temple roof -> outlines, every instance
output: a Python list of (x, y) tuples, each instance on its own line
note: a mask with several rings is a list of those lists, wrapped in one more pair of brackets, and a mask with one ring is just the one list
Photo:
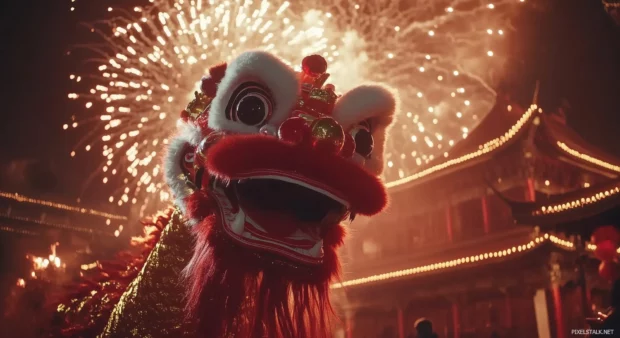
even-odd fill
[(567, 163), (613, 178), (620, 177), (620, 159), (614, 157), (589, 144), (576, 133), (568, 127), (562, 117), (544, 113), (535, 103), (525, 109), (504, 99), (498, 99), (494, 107), (478, 126), (472, 131), (468, 137), (455, 145), (451, 150), (448, 157), (436, 158), (423, 166), (412, 175), (403, 179), (391, 183), (387, 185), (394, 190), (410, 187), (450, 174), (489, 160), (513, 144), (529, 137), (531, 129), (536, 132), (535, 142), (536, 148), (547, 154)]
[(381, 282), (411, 278), (450, 271), (455, 269), (472, 267), (501, 262), (520, 257), (543, 247), (556, 247), (563, 250), (574, 251), (575, 247), (573, 243), (565, 239), (544, 233), (524, 238), (519, 236), (515, 237), (511, 243), (505, 244), (497, 244), (495, 248), (491, 249), (480, 249), (470, 252), (458, 254), (452, 257), (441, 260), (436, 259), (413, 263), (410, 261), (408, 266), (394, 270), (365, 276), (356, 276), (357, 278), (350, 279), (330, 285), (332, 289), (349, 288), (364, 285), (369, 285)]
[(533, 202), (518, 202), (506, 200), (511, 207), (514, 219), (518, 224), (527, 225), (536, 225), (545, 228), (556, 228), (562, 231), (577, 234), (588, 235), (593, 226), (618, 223), (620, 225), (618, 215), (620, 215), (620, 178), (607, 183), (563, 194), (553, 195), (544, 200)]

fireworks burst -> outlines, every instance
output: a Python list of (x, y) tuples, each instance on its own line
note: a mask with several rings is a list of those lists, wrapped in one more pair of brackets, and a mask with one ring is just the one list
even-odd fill
[[(245, 50), (260, 49), (276, 54), (297, 69), (303, 56), (320, 53), (330, 62), (329, 71), (338, 91), (343, 91), (367, 81), (383, 82), (398, 89), (403, 106), (387, 146), (385, 179), (394, 185), (437, 156), (448, 156), (450, 147), (468, 135), (491, 107), (495, 94), (489, 85), (490, 72), (501, 67), (504, 27), (518, 0), (499, 0), (494, 3), (466, 0), (436, 1), (427, 0), (407, 1), (378, 0), (357, 2), (348, 0), (286, 2), (278, 0), (232, 0), (228, 1), (186, 0), (149, 0), (154, 3), (146, 8), (138, 7), (104, 23), (104, 27), (93, 27), (108, 43), (106, 51), (96, 50), (103, 57), (94, 75), (98, 84), (79, 93), (70, 93), (68, 98), (81, 101), (87, 111), (77, 121), (63, 126), (65, 130), (96, 115), (102, 126), (71, 152), (74, 157), (79, 150), (102, 152), (103, 160), (98, 173), (104, 185), (114, 178), (122, 188), (108, 200), (119, 205), (130, 203), (146, 205), (151, 201), (167, 201), (171, 196), (162, 186), (162, 169), (157, 155), (166, 145), (180, 111), (191, 98), (200, 78), (212, 64), (229, 60)], [(70, 79), (80, 82), (81, 76), (71, 74)]]

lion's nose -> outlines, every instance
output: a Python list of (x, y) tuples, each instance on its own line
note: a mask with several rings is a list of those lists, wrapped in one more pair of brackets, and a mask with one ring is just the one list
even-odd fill
[(346, 142), (346, 138), (345, 133), (342, 127), (337, 121), (330, 117), (320, 117), (311, 119), (298, 116), (294, 116), (284, 121), (278, 128), (278, 137), (283, 141), (292, 144), (309, 146), (319, 151), (327, 152), (335, 154), (341, 153)]

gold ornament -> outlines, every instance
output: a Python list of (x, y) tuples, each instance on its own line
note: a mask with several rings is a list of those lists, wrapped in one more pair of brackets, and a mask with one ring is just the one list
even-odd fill
[(329, 152), (337, 153), (343, 148), (345, 137), (343, 128), (333, 119), (328, 117), (323, 118), (319, 118), (314, 121), (311, 126), (311, 130), (313, 138), (313, 144), (316, 149), (323, 149)]
[(334, 104), (337, 98), (336, 94), (332, 91), (324, 89), (317, 88), (313, 88), (309, 93), (308, 97), (313, 100), (317, 100), (326, 103), (330, 105)]
[(195, 98), (187, 105), (186, 110), (189, 114), (191, 118), (195, 120), (199, 116), (206, 110), (208, 109), (213, 98), (210, 97), (200, 92), (195, 91)]
[(133, 280), (115, 307), (100, 338), (133, 337), (188, 337), (193, 336), (193, 324), (186, 321), (184, 310), (184, 289), (179, 279), (181, 272), (191, 258), (193, 243), (189, 229), (184, 223), (180, 211), (176, 210), (167, 226), (162, 233), (161, 237), (138, 276)]

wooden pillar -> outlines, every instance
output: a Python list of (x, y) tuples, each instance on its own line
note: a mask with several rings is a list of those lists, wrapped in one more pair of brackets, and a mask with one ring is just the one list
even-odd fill
[(449, 242), (453, 242), (453, 235), (454, 237), (453, 230), (453, 223), (451, 207), (449, 204), (446, 208), (446, 227), (448, 240)]
[(402, 307), (398, 307), (397, 312), (397, 317), (398, 333), (398, 337), (401, 338), (405, 338), (404, 318), (404, 315)]
[(566, 338), (564, 322), (563, 313), (563, 306), (561, 296), (561, 290), (559, 284), (554, 284), (552, 287), (552, 291), (554, 304), (554, 308), (556, 329), (556, 338)]
[(459, 307), (457, 302), (453, 302), (451, 311), (452, 315), (453, 335), (454, 338), (460, 338), (460, 316)]
[(531, 202), (535, 201), (536, 197), (535, 188), (535, 183), (534, 179), (530, 177), (530, 178), (527, 179), (527, 181), (526, 200)]
[(549, 324), (548, 310), (545, 289), (538, 289), (533, 298), (536, 320), (537, 324), (538, 338), (551, 338)]
[(490, 226), (488, 208), (488, 204), (487, 197), (486, 195), (482, 197), (481, 201), (483, 217), (484, 233), (487, 234), (490, 232)]

